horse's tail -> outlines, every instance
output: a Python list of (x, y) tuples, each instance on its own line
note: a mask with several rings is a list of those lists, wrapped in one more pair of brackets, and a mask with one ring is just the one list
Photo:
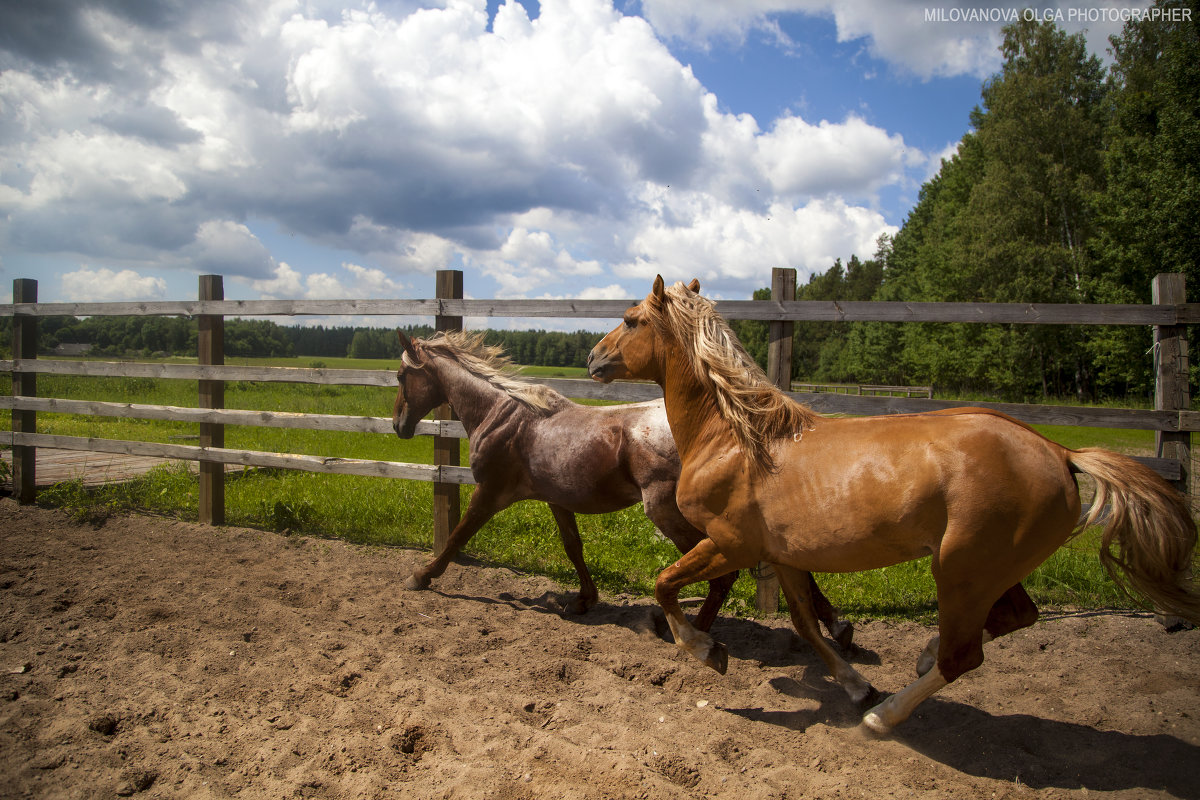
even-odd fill
[[(1100, 558), (1105, 569), (1123, 591), (1146, 598), (1158, 611), (1182, 617), (1200, 625), (1200, 593), (1192, 579), (1193, 555), (1197, 542), (1197, 529), (1184, 497), (1150, 468), (1128, 457), (1098, 448), (1085, 448), (1069, 452), (1069, 462), (1076, 469), (1092, 477), (1096, 484), (1096, 496), (1082, 527), (1104, 522)], [(1105, 518), (1105, 505), (1111, 506)]]

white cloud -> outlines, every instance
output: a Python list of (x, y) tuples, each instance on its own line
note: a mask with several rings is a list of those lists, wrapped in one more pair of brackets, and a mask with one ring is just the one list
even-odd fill
[(61, 294), (66, 302), (110, 302), (164, 299), (166, 292), (166, 283), (162, 278), (142, 275), (132, 270), (127, 269), (116, 272), (107, 268), (92, 269), (86, 265), (61, 277)]
[[(655, 34), (676, 29), (700, 37), (770, 28), (773, 15), (789, 9), (836, 16), (828, 0), (690, 3), (644, 0), (647, 19), (621, 14), (610, 0), (543, 0), (536, 20), (518, 2), (505, 2), (489, 25), (485, 0), (455, 0), (414, 11), (408, 5), (328, 2), (213, 0), (213, 4), (143, 5), (97, 0), (82, 10), (59, 3), (58, 38), (41, 36), (48, 12), (37, 3), (19, 7), (11, 20), (25, 38), (0, 47), (0, 108), (9, 124), (0, 129), (0, 248), (6, 252), (80, 254), (91, 261), (227, 274), (268, 297), (370, 297), (413, 291), (396, 277), (464, 264), (491, 278), (502, 295), (531, 296), (544, 291), (626, 293), (611, 274), (642, 276), (641, 263), (697, 264), (707, 274), (758, 285), (772, 265), (824, 269), (837, 257), (873, 252), (873, 237), (887, 226), (871, 207), (880, 189), (901, 182), (917, 156), (900, 137), (852, 115), (838, 121), (787, 116), (771, 123), (719, 112), (717, 101)], [(289, 266), (240, 220), (258, 220), (336, 251), (339, 269), (310, 270)], [(853, 32), (873, 24), (867, 16), (844, 17), (838, 27)]]
[(369, 268), (348, 262), (341, 263), (341, 275), (318, 272), (305, 274), (298, 271), (285, 262), (280, 262), (275, 267), (271, 278), (249, 281), (250, 287), (265, 298), (278, 299), (346, 299), (391, 298), (404, 296), (411, 291), (410, 287), (392, 280), (381, 269)]
[(1043, 18), (1054, 18), (1068, 34), (1084, 31), (1092, 52), (1104, 58), (1109, 35), (1118, 34), (1123, 26), (1118, 16), (1089, 19), (1079, 12), (1100, 8), (1122, 9), (1147, 7), (1150, 0), (1108, 0), (1097, 3), (1081, 3), (1076, 0), (1057, 0), (1014, 3), (985, 0), (919, 0), (856, 0), (847, 3), (834, 0), (745, 0), (741, 2), (695, 2), (691, 0), (641, 0), (645, 16), (662, 35), (706, 48), (717, 42), (740, 46), (752, 32), (760, 32), (786, 49), (793, 46), (778, 26), (779, 17), (793, 13), (834, 19), (840, 43), (863, 39), (872, 55), (923, 78), (963, 75), (986, 78), (1000, 67), (1001, 27), (1029, 9)]
[(836, 259), (851, 253), (872, 256), (879, 235), (897, 232), (879, 213), (835, 199), (814, 199), (799, 208), (775, 202), (764, 215), (720, 203), (705, 195), (670, 195), (661, 192), (645, 199), (649, 205), (663, 209), (658, 218), (673, 218), (677, 224), (646, 223), (629, 246), (634, 258), (618, 267), (617, 274), (649, 281), (657, 273), (678, 281), (698, 277), (707, 285), (728, 286), (757, 281), (759, 285), (772, 268), (784, 266), (796, 267), (802, 276), (827, 269)]
[(273, 277), (266, 279), (250, 281), (250, 287), (266, 299), (293, 299), (306, 297), (306, 281), (304, 276), (285, 262), (280, 262), (276, 265)]
[(616, 300), (633, 298), (637, 293), (628, 290), (623, 286), (616, 283), (601, 287), (587, 287), (580, 291), (576, 296), (581, 299), (590, 300)]
[(400, 297), (408, 287), (389, 278), (382, 270), (364, 267), (351, 263), (342, 263), (342, 269), (350, 275), (350, 288), (355, 298), (378, 297)]
[(194, 243), (188, 252), (192, 263), (196, 269), (207, 273), (256, 278), (266, 278), (274, 273), (276, 264), (269, 251), (255, 235), (243, 224), (227, 220), (207, 220), (198, 227)]
[(474, 253), (473, 259), (483, 271), (498, 282), (502, 296), (516, 296), (525, 297), (541, 286), (575, 278), (601, 275), (604, 270), (598, 261), (576, 259), (564, 248), (557, 244), (551, 234), (545, 231), (531, 231), (522, 227), (514, 227), (505, 240), (495, 251)]

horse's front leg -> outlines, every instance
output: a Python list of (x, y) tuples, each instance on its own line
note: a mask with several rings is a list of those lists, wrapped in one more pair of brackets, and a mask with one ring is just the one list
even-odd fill
[(564, 548), (569, 559), (576, 569), (580, 584), (580, 590), (573, 607), (573, 613), (583, 614), (598, 602), (598, 592), (583, 557), (583, 547), (574, 514), (561, 506), (547, 503), (557, 524)]
[[(671, 540), (682, 553), (687, 553), (700, 541), (705, 538), (704, 533), (695, 527), (683, 517), (676, 503), (676, 481), (656, 481), (644, 486), (642, 491), (644, 511), (662, 535)], [(710, 579), (708, 592), (703, 604), (695, 616), (693, 624), (698, 629), (706, 632), (710, 630), (737, 578), (737, 572)]]
[(498, 496), (484, 484), (480, 484), (473, 494), (465, 512), (449, 536), (446, 546), (435, 558), (424, 567), (415, 570), (405, 583), (405, 588), (411, 590), (427, 589), (433, 579), (442, 575), (461, 549), (487, 521), (512, 502)]
[(694, 582), (709, 581), (750, 565), (731, 562), (717, 547), (711, 539), (705, 538), (659, 575), (656, 582), (655, 595), (664, 612), (677, 646), (722, 674), (727, 670), (728, 656), (724, 645), (714, 640), (709, 634), (694, 627), (687, 619), (678, 602), (678, 595), (682, 588)]

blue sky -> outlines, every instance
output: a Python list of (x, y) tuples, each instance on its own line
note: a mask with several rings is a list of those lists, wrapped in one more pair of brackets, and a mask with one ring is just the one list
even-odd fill
[[(673, 281), (695, 277), (716, 297), (743, 298), (768, 283), (771, 266), (796, 266), (802, 282), (840, 258), (871, 257), (878, 236), (901, 226), (921, 186), (964, 133), (983, 80), (999, 66), (1000, 27), (1026, 5), (898, 0), (564, 0), (411, 2), (407, 0), (180, 0), (135, 4), (116, 0), (46, 0), (0, 7), (0, 297), (10, 300), (12, 278), (37, 277), (43, 301), (192, 299), (199, 274), (222, 273), (228, 298), (427, 298), (436, 268), (462, 268), (468, 297), (641, 297), (656, 272)], [(1055, 2), (1029, 4), (1086, 37), (1098, 56), (1121, 26), (1119, 9), (1145, 7), (1146, 2)]]

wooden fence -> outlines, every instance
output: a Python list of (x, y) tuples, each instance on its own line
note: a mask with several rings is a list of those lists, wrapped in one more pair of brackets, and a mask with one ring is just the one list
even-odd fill
[[(220, 276), (201, 276), (196, 302), (38, 303), (36, 280), (15, 279), (12, 304), (0, 305), (0, 313), (13, 317), (13, 360), (0, 362), (0, 370), (12, 373), (12, 397), (0, 397), (0, 407), (12, 410), (12, 432), (0, 432), (0, 446), (12, 446), (14, 495), (24, 504), (35, 500), (35, 448), (44, 447), (194, 460), (200, 463), (200, 520), (215, 525), (224, 524), (224, 468), (226, 464), (434, 481), (434, 548), (439, 550), (458, 519), (459, 486), (474, 482), (469, 469), (458, 465), (459, 441), (466, 434), (446, 407), (418, 425), (417, 434), (435, 436), (434, 465), (226, 449), (222, 427), (227, 424), (393, 434), (390, 418), (342, 416), (225, 409), (223, 387), (226, 381), (268, 381), (326, 385), (396, 386), (393, 370), (369, 370), (228, 366), (223, 363), (223, 319), (228, 316), (367, 315), (411, 315), (434, 318), (437, 330), (458, 329), (464, 317), (619, 319), (634, 300), (464, 300), (461, 271), (438, 271), (434, 299), (300, 301), (296, 300), (225, 301)], [(772, 300), (718, 302), (718, 310), (727, 318), (769, 321), (769, 378), (789, 392), (792, 332), (796, 321), (962, 322), (1061, 325), (1149, 325), (1155, 328), (1154, 354), (1157, 371), (1155, 410), (979, 403), (1030, 423), (1155, 430), (1156, 456), (1140, 458), (1190, 496), (1190, 433), (1200, 429), (1200, 412), (1189, 411), (1186, 326), (1200, 321), (1200, 304), (1186, 304), (1182, 274), (1156, 276), (1152, 305), (1008, 304), (794, 301), (795, 270), (777, 268), (772, 275)], [(199, 318), (199, 344), (197, 365), (37, 359), (37, 318), (58, 315), (185, 315)], [(38, 397), (37, 374), (169, 378), (198, 382), (197, 408)], [(35, 431), (38, 412), (193, 422), (201, 426), (198, 446), (40, 434)], [(792, 396), (822, 413), (875, 414), (909, 413), (953, 407), (962, 403), (924, 398), (793, 391)], [(598, 384), (587, 380), (545, 379), (540, 381), (570, 397), (638, 401), (662, 397), (657, 385), (633, 383)], [(779, 591), (767, 575), (760, 582), (760, 608), (776, 610)]]

